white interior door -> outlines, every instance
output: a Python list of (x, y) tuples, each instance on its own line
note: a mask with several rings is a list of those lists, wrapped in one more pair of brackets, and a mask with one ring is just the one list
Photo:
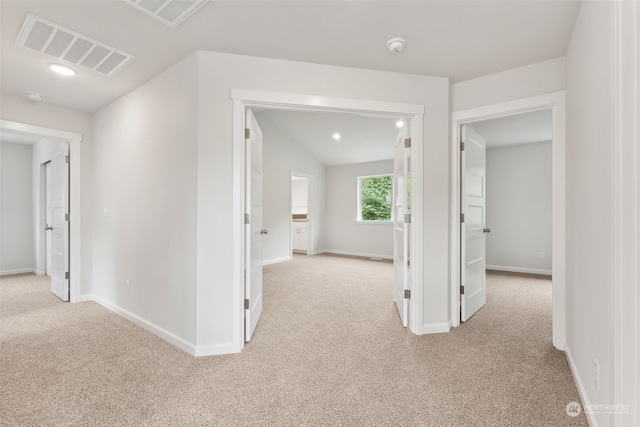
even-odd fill
[(47, 231), (51, 236), (51, 292), (64, 301), (69, 301), (69, 279), (68, 275), (69, 257), (68, 251), (69, 247), (69, 222), (66, 218), (69, 204), (69, 169), (66, 160), (68, 153), (68, 146), (63, 144), (62, 149), (55, 153), (50, 163), (51, 179), (51, 221), (49, 225), (51, 229)]
[(262, 228), (263, 192), (263, 136), (258, 124), (251, 110), (247, 110), (246, 117), (246, 163), (245, 168), (246, 174), (245, 205), (246, 209), (245, 246), (245, 340), (250, 341), (256, 327), (262, 311), (262, 237), (268, 232)]
[(489, 230), (486, 226), (486, 178), (486, 141), (468, 125), (462, 125), (461, 132), (462, 137), (461, 152), (461, 206), (462, 210), (461, 225), (461, 276), (462, 281), (460, 289), (461, 297), (461, 320), (466, 321), (486, 303), (486, 258), (485, 235)]
[(409, 319), (410, 275), (409, 233), (410, 219), (410, 178), (409, 174), (410, 142), (407, 138), (407, 131), (405, 127), (397, 136), (395, 151), (393, 184), (394, 254), (394, 300), (404, 327), (407, 327)]
[[(52, 223), (52, 212), (51, 195), (52, 191), (51, 168), (51, 162), (47, 162), (45, 165), (45, 230), (49, 230), (49, 227)], [(45, 274), (51, 277), (52, 275), (52, 233), (48, 232), (45, 233), (46, 239), (45, 237), (46, 251), (45, 249), (46, 263)]]

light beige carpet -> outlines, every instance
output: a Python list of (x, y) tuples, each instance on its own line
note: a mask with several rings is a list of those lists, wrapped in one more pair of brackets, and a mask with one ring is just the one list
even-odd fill
[(584, 414), (574, 419), (565, 414), (566, 403), (579, 400), (564, 355), (551, 346), (551, 288), (548, 280), (489, 273), (487, 305), (467, 323), (447, 334), (415, 336), (402, 328), (392, 299), (392, 264), (330, 256), (297, 256), (294, 261), (264, 267), (264, 313), (253, 339), (240, 355), (194, 358), (94, 303), (64, 304), (51, 294), (47, 280), (29, 275), (0, 277), (0, 426), (142, 426), (344, 425), (350, 426), (587, 426)]

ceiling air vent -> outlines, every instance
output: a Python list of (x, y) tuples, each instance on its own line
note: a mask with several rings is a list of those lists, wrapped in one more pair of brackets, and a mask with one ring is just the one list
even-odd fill
[(151, 16), (172, 28), (175, 28), (192, 14), (200, 7), (209, 0), (123, 0), (123, 1), (150, 16)]
[(28, 13), (21, 30), (16, 45), (49, 55), (63, 61), (89, 69), (103, 75), (111, 77), (134, 59), (134, 56), (78, 33)]

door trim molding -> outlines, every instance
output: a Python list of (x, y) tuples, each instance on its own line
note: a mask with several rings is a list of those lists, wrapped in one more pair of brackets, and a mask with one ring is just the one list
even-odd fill
[(552, 262), (553, 286), (552, 295), (553, 305), (552, 312), (553, 330), (552, 334), (553, 344), (559, 350), (565, 350), (566, 322), (565, 281), (565, 117), (565, 92), (561, 91), (543, 95), (470, 109), (452, 112), (451, 129), (451, 159), (450, 238), (451, 242), (450, 291), (450, 320), (453, 327), (460, 326), (460, 296), (459, 292), (460, 272), (460, 238), (459, 221), (461, 209), (460, 202), (460, 157), (459, 142), (461, 125), (488, 119), (544, 109), (552, 109), (553, 113), (552, 171), (553, 177), (553, 249)]
[(236, 89), (231, 89), (230, 94), (233, 112), (232, 127), (232, 144), (233, 168), (232, 179), (233, 199), (232, 203), (233, 213), (232, 229), (233, 235), (232, 253), (233, 283), (232, 297), (233, 305), (233, 339), (233, 351), (240, 352), (244, 346), (243, 274), (244, 248), (244, 220), (243, 222), (245, 185), (244, 172), (245, 153), (244, 146), (244, 116), (246, 107), (255, 107), (300, 110), (337, 111), (380, 115), (403, 116), (412, 122), (413, 152), (411, 167), (413, 177), (412, 198), (415, 202), (414, 209), (415, 218), (412, 222), (411, 252), (415, 260), (412, 266), (412, 298), (410, 304), (411, 319), (408, 328), (415, 334), (423, 334), (423, 212), (423, 134), (424, 106), (422, 105), (298, 94)]
[(0, 129), (9, 130), (37, 135), (46, 138), (55, 138), (69, 143), (69, 154), (71, 159), (69, 170), (70, 175), (69, 204), (70, 223), (69, 250), (70, 264), (69, 268), (70, 276), (69, 284), (70, 290), (70, 303), (90, 300), (88, 296), (81, 295), (81, 288), (80, 284), (82, 259), (81, 242), (81, 188), (80, 184), (81, 158), (81, 150), (82, 134), (37, 126), (24, 123), (5, 120), (0, 120)]

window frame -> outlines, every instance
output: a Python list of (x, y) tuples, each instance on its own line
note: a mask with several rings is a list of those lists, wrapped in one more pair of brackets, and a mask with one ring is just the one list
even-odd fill
[[(386, 225), (393, 224), (395, 220), (394, 217), (394, 177), (393, 173), (383, 173), (379, 174), (357, 176), (357, 191), (356, 222), (359, 224), (375, 224)], [(391, 178), (391, 183), (390, 219), (388, 220), (370, 220), (362, 219), (362, 181), (365, 179), (380, 177), (384, 177), (387, 176)]]

